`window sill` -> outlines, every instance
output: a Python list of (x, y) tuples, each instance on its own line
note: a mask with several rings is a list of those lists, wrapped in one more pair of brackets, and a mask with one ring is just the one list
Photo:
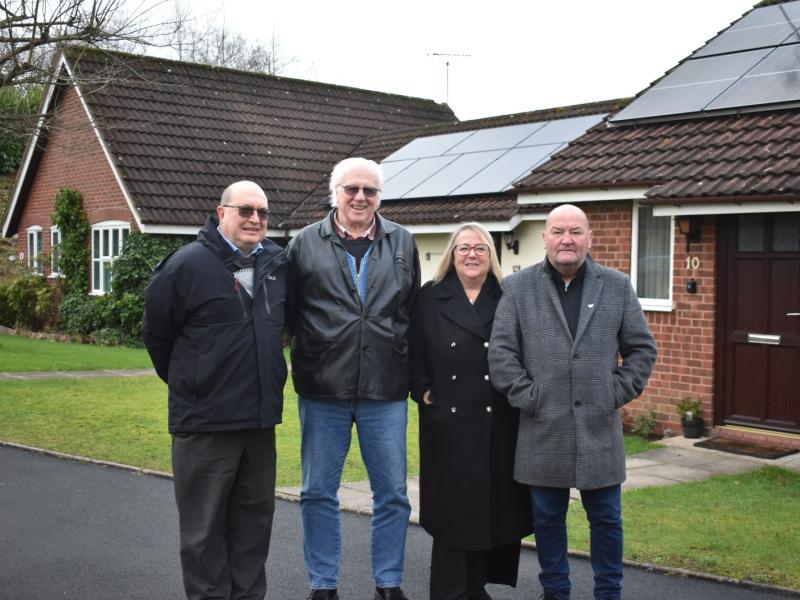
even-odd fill
[(643, 310), (653, 312), (672, 312), (675, 308), (671, 301), (659, 299), (639, 299)]

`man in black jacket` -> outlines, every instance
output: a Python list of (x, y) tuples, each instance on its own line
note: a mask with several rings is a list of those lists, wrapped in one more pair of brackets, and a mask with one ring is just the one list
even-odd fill
[(268, 553), (274, 508), (275, 468), (275, 425), (280, 423), (287, 370), (282, 351), (286, 289), (286, 253), (265, 237), (269, 212), (265, 192), (253, 182), (241, 181), (231, 185), (223, 192), (216, 218), (209, 217), (197, 240), (173, 253), (158, 265), (145, 291), (144, 340), (157, 373), (169, 385), (169, 429), (173, 436), (172, 455), (176, 501), (179, 513), (183, 578), (188, 600), (264, 598), (266, 591), (265, 563)]
[(356, 424), (361, 452), (373, 490), (372, 561), (376, 600), (407, 600), (401, 589), (405, 538), (410, 509), (406, 488), (406, 449), (407, 395), (410, 388), (407, 338), (410, 308), (419, 284), (419, 263), (416, 245), (409, 231), (377, 215), (382, 183), (380, 168), (374, 161), (352, 157), (337, 164), (331, 175), (330, 187), (333, 209), (324, 219), (303, 229), (291, 242), (288, 250), (290, 269), (290, 326), (294, 336), (292, 346), (292, 375), (299, 400), (303, 481), (300, 504), (304, 539), (304, 555), (312, 590), (309, 600), (338, 600), (340, 537), (338, 492), (344, 461), (350, 446), (352, 425)]

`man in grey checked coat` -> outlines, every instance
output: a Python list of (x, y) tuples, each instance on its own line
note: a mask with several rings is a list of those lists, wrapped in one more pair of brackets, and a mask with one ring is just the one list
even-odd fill
[(621, 484), (625, 479), (625, 455), (619, 408), (639, 396), (643, 391), (656, 358), (656, 345), (628, 276), (618, 271), (596, 264), (588, 254), (593, 238), (585, 212), (573, 205), (561, 205), (548, 215), (544, 236), (546, 260), (504, 279), (504, 294), (497, 308), (489, 351), (490, 374), (495, 388), (507, 395), (510, 404), (521, 409), (515, 464), (515, 480), (530, 486), (543, 598), (551, 600), (569, 600), (570, 594), (566, 517), (570, 487), (579, 489), (591, 530), (591, 562), (594, 573), (594, 599), (617, 599), (621, 597), (623, 536), (621, 512)]

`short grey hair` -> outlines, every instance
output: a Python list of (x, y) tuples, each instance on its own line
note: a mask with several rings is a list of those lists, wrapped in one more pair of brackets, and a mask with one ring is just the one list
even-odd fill
[[(336, 193), (336, 188), (341, 182), (350, 170), (357, 168), (365, 168), (371, 171), (375, 177), (378, 187), (382, 189), (384, 181), (382, 171), (380, 165), (374, 161), (359, 157), (352, 157), (343, 160), (336, 164), (331, 173), (329, 186), (330, 194), (330, 204), (333, 208), (337, 206)], [(378, 207), (380, 204), (380, 193), (378, 196)]]

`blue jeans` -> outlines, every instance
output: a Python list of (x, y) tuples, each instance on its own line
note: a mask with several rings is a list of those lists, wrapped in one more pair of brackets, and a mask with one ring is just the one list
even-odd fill
[[(591, 563), (594, 575), (594, 599), (599, 600), (617, 600), (621, 598), (623, 574), (623, 532), (621, 512), (621, 485), (593, 490), (581, 490), (581, 498), (590, 526), (590, 549)], [(567, 540), (566, 517), (570, 489), (532, 486), (531, 493), (537, 551), (540, 568), (539, 580), (544, 590), (553, 593), (561, 600), (570, 600), (569, 566), (567, 556)]]
[(377, 587), (398, 587), (402, 581), (406, 532), (411, 509), (407, 494), (406, 432), (407, 420), (407, 401), (380, 401), (372, 400), (346, 401), (330, 400), (320, 401), (301, 398), (299, 400), (302, 476), (300, 508), (303, 525), (304, 557), (312, 589), (332, 589), (338, 587), (341, 546), (341, 529), (338, 494), (344, 462), (350, 448), (352, 425), (356, 424), (361, 454), (368, 473), (373, 496), (372, 539), (371, 546), (373, 573)]

